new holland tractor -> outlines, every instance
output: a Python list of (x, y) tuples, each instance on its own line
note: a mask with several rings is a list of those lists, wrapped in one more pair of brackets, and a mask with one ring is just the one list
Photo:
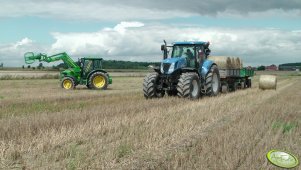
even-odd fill
[(102, 69), (102, 58), (81, 58), (78, 62), (74, 62), (70, 56), (65, 52), (49, 56), (45, 54), (40, 53), (35, 55), (33, 52), (28, 52), (24, 54), (25, 62), (27, 64), (32, 64), (37, 60), (40, 62), (46, 62), (48, 63), (62, 60), (68, 68), (68, 69), (61, 71), (60, 74), (61, 87), (68, 90), (73, 89), (78, 85), (86, 85), (90, 89), (98, 89), (103, 90), (107, 89), (108, 85), (112, 83), (112, 79), (106, 71)]
[(208, 58), (211, 51), (209, 48), (210, 43), (201, 41), (193, 42), (176, 42), (168, 46), (164, 40), (164, 44), (160, 47), (163, 52), (163, 60), (160, 67), (154, 69), (154, 72), (149, 74), (144, 78), (143, 87), (144, 96), (148, 99), (153, 98), (158, 98), (163, 97), (166, 93), (170, 96), (178, 96), (182, 98), (197, 99), (201, 96), (205, 95), (208, 96), (215, 96), (225, 89), (233, 91), (239, 86), (244, 88), (252, 86), (249, 77), (253, 76), (254, 72), (245, 68), (239, 69), (219, 69), (217, 64)]

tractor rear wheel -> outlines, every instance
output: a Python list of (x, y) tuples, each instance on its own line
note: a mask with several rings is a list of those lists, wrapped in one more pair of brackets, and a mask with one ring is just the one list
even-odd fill
[(220, 76), (218, 68), (216, 65), (213, 65), (207, 74), (206, 77), (205, 81), (206, 95), (211, 96), (217, 96), (219, 94), (220, 90)]
[(69, 77), (65, 77), (61, 82), (61, 87), (67, 90), (70, 90), (75, 88), (75, 82), (73, 78)]
[(183, 73), (180, 77), (180, 78), (177, 85), (177, 91), (178, 91), (177, 95), (182, 98), (194, 99), (198, 99), (200, 96), (200, 85), (199, 76), (195, 73)]
[(144, 78), (143, 87), (144, 97), (147, 99), (156, 98), (160, 98), (164, 96), (165, 94), (165, 92), (163, 91), (159, 91), (156, 86), (157, 86), (159, 77), (158, 73), (150, 73)]
[(93, 73), (90, 77), (89, 80), (88, 88), (89, 87), (92, 89), (96, 89), (103, 90), (107, 89), (108, 83), (108, 78), (106, 74), (101, 72), (97, 72)]

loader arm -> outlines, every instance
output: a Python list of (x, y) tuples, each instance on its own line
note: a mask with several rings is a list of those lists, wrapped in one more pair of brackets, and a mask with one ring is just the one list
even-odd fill
[(34, 53), (30, 52), (24, 54), (25, 62), (26, 64), (30, 64), (34, 63), (35, 60), (39, 60), (41, 62), (43, 61), (48, 63), (57, 61), (61, 60), (69, 67), (67, 68), (80, 69), (80, 66), (73, 61), (71, 57), (64, 52), (65, 53), (59, 53), (54, 55), (48, 56), (45, 54), (40, 53), (36, 55)]

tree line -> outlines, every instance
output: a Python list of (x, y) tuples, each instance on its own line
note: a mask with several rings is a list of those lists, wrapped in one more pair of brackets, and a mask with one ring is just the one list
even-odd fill
[[(158, 66), (161, 64), (158, 62), (135, 62), (129, 61), (111, 60), (103, 60), (102, 63), (102, 67), (105, 69), (142, 69), (140, 70), (147, 69), (150, 65), (153, 66)], [(66, 69), (68, 68), (66, 64), (65, 66), (65, 63), (61, 63), (57, 65), (53, 65), (51, 68), (46, 68), (48, 69), (57, 70), (62, 69)], [(28, 69), (45, 69), (45, 66), (42, 64), (44, 63), (38, 63), (40, 64), (36, 67), (28, 65), (29, 66), (22, 66), (23, 69), (27, 68)], [(79, 66), (79, 62), (75, 62), (78, 64)]]

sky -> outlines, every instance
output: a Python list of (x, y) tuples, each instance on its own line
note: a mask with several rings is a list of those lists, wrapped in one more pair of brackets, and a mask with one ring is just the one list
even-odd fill
[(19, 0), (0, 0), (0, 63), (4, 63), (4, 66), (20, 66), (25, 65), (23, 56), (25, 52), (45, 53), (50, 55), (62, 52), (66, 52), (74, 59), (87, 56), (100, 57), (109, 60), (146, 61), (159, 62), (162, 58), (160, 47), (164, 39), (169, 43), (177, 41), (210, 41), (211, 55), (218, 56), (237, 56), (243, 59), (245, 66), (254, 66), (297, 62), (301, 62), (301, 0), (267, 0), (263, 1), (255, 0), (138, 0)]

